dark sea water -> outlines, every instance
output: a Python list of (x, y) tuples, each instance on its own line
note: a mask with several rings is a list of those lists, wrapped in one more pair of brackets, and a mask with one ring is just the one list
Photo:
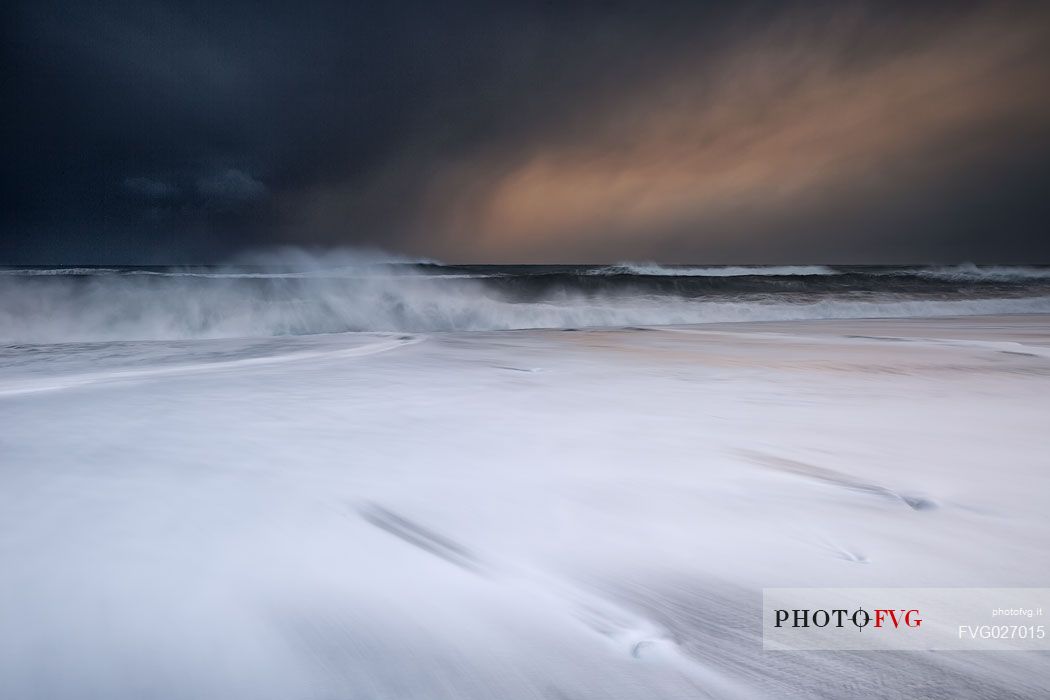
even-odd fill
[(1050, 312), (1050, 266), (697, 266), (624, 263), (616, 265), (446, 265), (431, 263), (300, 259), (258, 265), (177, 267), (25, 267), (0, 269), (0, 343), (250, 337), (360, 331), (434, 332), (539, 328), (613, 327), (739, 321)]

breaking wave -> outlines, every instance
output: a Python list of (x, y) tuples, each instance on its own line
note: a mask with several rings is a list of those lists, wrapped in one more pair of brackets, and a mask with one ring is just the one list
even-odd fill
[(959, 315), (1002, 313), (1050, 313), (1050, 290), (988, 297), (945, 294), (936, 283), (931, 291), (907, 294), (791, 286), (777, 293), (744, 292), (737, 288), (640, 286), (635, 280), (598, 285), (576, 284), (572, 280), (596, 279), (583, 273), (573, 276), (561, 271), (551, 279), (534, 275), (479, 276), (401, 271), (395, 274), (317, 276), (286, 273), (240, 276), (231, 271), (204, 276), (76, 273), (0, 276), (0, 344), (279, 336), (360, 331), (424, 332), (690, 324), (717, 322), (835, 318)]
[(971, 264), (964, 265), (922, 268), (914, 271), (917, 276), (935, 279), (958, 281), (999, 281), (1003, 282), (1037, 280), (1050, 280), (1050, 268), (1038, 267), (1004, 266), (989, 266), (981, 267)]

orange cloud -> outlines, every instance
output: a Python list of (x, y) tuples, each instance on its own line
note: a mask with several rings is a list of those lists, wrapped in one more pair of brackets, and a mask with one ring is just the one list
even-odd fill
[(1026, 129), (1042, 129), (1050, 116), (1047, 11), (1027, 5), (884, 29), (895, 30), (874, 38), (864, 18), (844, 17), (816, 22), (787, 21), (716, 55), (685, 52), (673, 57), (661, 75), (636, 74), (614, 94), (583, 95), (569, 112), (563, 132), (544, 130), (542, 139), (525, 135), (517, 148), (501, 144), (450, 163), (429, 186), (419, 220), (431, 239), (437, 232), (445, 249), (459, 249), (477, 258), (540, 257), (566, 243), (650, 237), (691, 225), (700, 233), (706, 224), (742, 212), (784, 212), (873, 176), (918, 180), (947, 174)]

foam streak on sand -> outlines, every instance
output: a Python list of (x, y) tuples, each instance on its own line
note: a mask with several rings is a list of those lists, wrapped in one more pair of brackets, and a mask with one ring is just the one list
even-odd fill
[[(346, 358), (364, 356), (385, 352), (424, 340), (423, 336), (400, 335), (389, 339), (390, 334), (355, 334), (355, 338), (344, 341), (348, 347), (322, 350), (301, 350), (280, 354), (268, 354), (263, 356), (192, 363), (182, 363), (171, 366), (155, 366), (143, 369), (123, 369), (74, 375), (64, 375), (40, 379), (36, 378), (39, 373), (31, 372), (28, 377), (5, 384), (0, 384), (0, 397), (11, 395), (68, 389), (101, 382), (112, 382), (142, 380), (168, 375), (242, 369), (253, 366), (310, 360)], [(363, 341), (358, 344), (352, 341)]]
[(282, 698), (663, 698), (1036, 697), (1050, 682), (1045, 653), (982, 654), (763, 652), (759, 620), (762, 587), (1045, 586), (1050, 566), (1050, 436), (1050, 316), (1030, 315), (970, 318), (790, 321), (664, 329), (489, 331), (411, 337), (357, 334), (6, 347), (0, 359), (0, 696), (17, 698)]

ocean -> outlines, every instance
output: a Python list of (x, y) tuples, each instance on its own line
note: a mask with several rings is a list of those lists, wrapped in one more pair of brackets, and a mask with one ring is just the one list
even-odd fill
[(0, 269), (0, 343), (34, 343), (286, 336), (349, 332), (437, 332), (553, 328), (616, 327), (742, 321), (1030, 313), (1050, 311), (1050, 267), (1016, 266), (701, 266), (641, 264), (597, 265), (450, 265), (402, 262), (353, 262), (310, 257), (261, 265), (209, 267), (28, 267)]

